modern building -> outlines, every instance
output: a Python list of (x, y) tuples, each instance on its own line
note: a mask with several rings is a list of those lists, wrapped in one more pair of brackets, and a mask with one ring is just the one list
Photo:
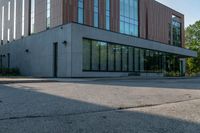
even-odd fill
[(22, 75), (41, 77), (108, 77), (136, 75), (136, 76), (145, 75), (157, 75), (162, 76), (167, 73), (172, 72), (178, 72), (181, 74), (185, 74), (185, 59), (189, 57), (196, 57), (198, 53), (184, 48), (184, 15), (153, 0), (0, 0), (0, 35), (1, 39), (0, 54), (0, 67), (5, 68), (19, 68)]

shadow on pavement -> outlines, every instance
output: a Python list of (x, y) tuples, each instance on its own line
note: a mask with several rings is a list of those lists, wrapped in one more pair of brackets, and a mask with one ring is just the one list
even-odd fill
[(0, 104), (0, 133), (198, 133), (200, 130), (200, 124), (173, 118), (150, 114), (142, 112), (134, 111), (119, 110), (115, 108), (98, 105), (94, 103), (89, 103), (82, 101), (74, 99), (70, 99), (58, 96), (40, 92), (30, 88), (31, 89), (17, 87), (13, 87), (5, 85), (0, 85), (0, 100), (2, 101)]
[(187, 89), (200, 90), (200, 78), (187, 78), (185, 79), (150, 79), (145, 79), (147, 80), (141, 79), (100, 79), (92, 81), (78, 82), (80, 81), (74, 82), (67, 82), (70, 83), (76, 83), (89, 84), (106, 85), (119, 86), (136, 87), (146, 87), (161, 88), (180, 89)]

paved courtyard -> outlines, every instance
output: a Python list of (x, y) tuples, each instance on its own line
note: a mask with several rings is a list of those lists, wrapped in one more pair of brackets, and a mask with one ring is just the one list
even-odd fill
[(49, 79), (0, 79), (0, 133), (200, 133), (200, 78), (184, 79), (149, 79), (145, 80), (139, 79), (124, 78), (120, 80), (118, 79)]

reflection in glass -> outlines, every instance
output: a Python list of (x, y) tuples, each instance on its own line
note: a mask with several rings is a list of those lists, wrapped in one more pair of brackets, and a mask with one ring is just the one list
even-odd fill
[(83, 39), (83, 70), (86, 71), (90, 71), (117, 72), (159, 72), (157, 73), (164, 72), (179, 72), (180, 70), (180, 61), (178, 57), (178, 56), (162, 52), (132, 47), (132, 46), (121, 45), (112, 43), (108, 43), (100, 41), (96, 41), (88, 39)]
[(92, 41), (92, 70), (96, 71), (99, 70), (99, 54), (100, 56), (99, 50), (99, 46), (100, 46), (98, 41)]
[(106, 71), (107, 69), (107, 43), (101, 42), (100, 45), (100, 70), (102, 71)]
[(108, 44), (108, 71), (114, 71), (114, 61), (115, 49), (115, 45), (111, 44)]

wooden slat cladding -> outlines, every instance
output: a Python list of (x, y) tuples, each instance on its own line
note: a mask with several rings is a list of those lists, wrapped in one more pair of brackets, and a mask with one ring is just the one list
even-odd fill
[(152, 40), (157, 41), (168, 44), (169, 38), (169, 24), (171, 24), (172, 20), (172, 15), (176, 15), (177, 16), (181, 19), (182, 27), (182, 44), (184, 47), (184, 16), (181, 14), (159, 3), (154, 0), (140, 0), (139, 7), (140, 23), (139, 24), (140, 33), (140, 37), (143, 38)]
[(35, 31), (36, 33), (39, 32), (46, 30), (46, 13), (47, 15), (46, 7), (46, 3), (48, 3), (44, 0), (36, 0), (35, 3)]
[(63, 14), (62, 10), (63, 12), (63, 0), (51, 0), (51, 14), (50, 18), (51, 16), (50, 20), (50, 24), (51, 28), (54, 27), (55, 27), (62, 24), (63, 20), (62, 14), (63, 16), (62, 12)]
[(63, 10), (63, 22), (64, 24), (72, 22), (77, 22), (78, 14), (78, 0), (63, 0), (63, 5), (64, 3)]
[(93, 11), (94, 9), (93, 4), (94, 6), (94, 1), (92, 0), (84, 0), (84, 24), (91, 26), (93, 26), (93, 18), (94, 12)]
[(110, 24), (111, 28), (110, 27), (111, 31), (118, 32), (119, 32), (119, 27), (120, 19), (119, 21), (120, 15), (120, 0), (110, 0), (110, 5), (111, 3), (110, 9), (111, 7), (110, 11), (111, 9), (110, 16), (111, 26)]
[(99, 28), (105, 29), (106, 25), (105, 22), (106, 24), (105, 20), (106, 22), (105, 18), (106, 14), (105, 16), (106, 12), (106, 0), (99, 0)]
[(65, 24), (69, 22), (69, 17), (68, 13), (69, 11), (68, 6), (69, 8), (68, 4), (69, 6), (69, 1), (67, 0), (63, 0), (63, 24)]

